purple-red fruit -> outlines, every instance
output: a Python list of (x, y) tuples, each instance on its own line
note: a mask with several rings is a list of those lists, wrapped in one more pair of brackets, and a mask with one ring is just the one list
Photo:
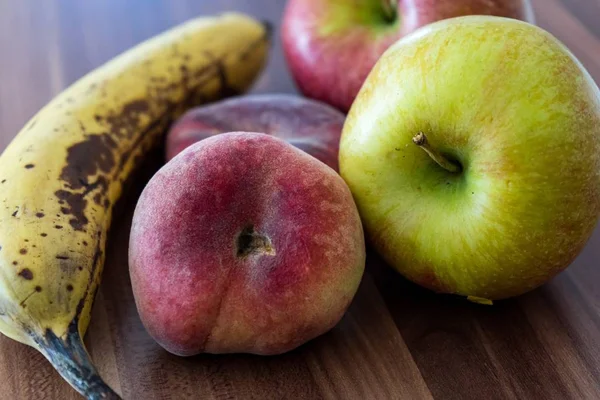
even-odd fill
[(291, 95), (276, 94), (274, 95), (254, 95), (235, 98), (196, 108), (188, 112), (174, 124), (167, 137), (166, 156), (169, 160), (193, 143), (221, 133), (237, 131), (260, 132), (280, 138), (315, 157), (337, 171), (339, 142), (345, 118), (342, 113), (323, 103)]

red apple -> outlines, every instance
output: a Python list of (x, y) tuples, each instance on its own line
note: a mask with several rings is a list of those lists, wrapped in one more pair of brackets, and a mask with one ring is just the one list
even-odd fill
[(289, 0), (285, 11), (282, 28), (282, 37), (285, 55), (293, 76), (301, 92), (311, 98), (323, 101), (347, 112), (371, 69), (386, 49), (397, 40), (423, 26), (436, 21), (453, 17), (478, 14), (508, 17), (533, 22), (533, 13), (528, 0), (350, 0), (346, 1), (332, 0)]
[(225, 133), (194, 144), (170, 161), (151, 179), (140, 198), (135, 211), (130, 239), (129, 264), (135, 301), (143, 323), (153, 338), (167, 350), (178, 355), (193, 355), (201, 352), (216, 353), (245, 352), (266, 355), (286, 352), (327, 331), (339, 321), (355, 294), (363, 273), (365, 262), (365, 249), (362, 225), (349, 189), (338, 174), (321, 162), (282, 140), (265, 134), (253, 133)]
[(260, 132), (280, 138), (317, 158), (337, 171), (338, 167), (338, 148), (345, 117), (342, 113), (323, 103), (291, 95), (277, 94), (245, 96), (226, 100), (193, 109), (187, 113), (174, 124), (167, 137), (166, 154), (168, 161), (191, 144), (217, 134), (235, 131)]

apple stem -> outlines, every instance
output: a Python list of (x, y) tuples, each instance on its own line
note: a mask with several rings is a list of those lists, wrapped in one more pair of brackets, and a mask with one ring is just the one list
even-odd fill
[(461, 167), (450, 161), (430, 147), (427, 138), (423, 132), (419, 132), (416, 136), (413, 137), (413, 142), (420, 147), (441, 167), (453, 173), (459, 172)]
[(399, 0), (382, 0), (382, 5), (385, 18), (390, 23), (395, 21), (397, 17), (397, 1)]

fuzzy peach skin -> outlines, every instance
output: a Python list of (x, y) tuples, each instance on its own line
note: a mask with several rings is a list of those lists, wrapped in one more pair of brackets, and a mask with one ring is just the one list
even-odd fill
[(349, 190), (342, 178), (331, 168), (284, 141), (265, 134), (236, 132), (215, 136), (192, 145), (168, 163), (151, 179), (140, 198), (135, 211), (130, 239), (129, 260), (131, 278), (136, 304), (143, 323), (152, 337), (169, 352), (186, 356), (202, 353), (251, 353), (268, 355), (286, 352), (329, 330), (341, 319), (357, 290), (365, 266), (365, 246), (361, 221)]
[(337, 171), (339, 143), (345, 118), (344, 114), (326, 104), (294, 95), (282, 94), (258, 94), (232, 98), (191, 109), (175, 123), (168, 133), (166, 144), (166, 157), (168, 161), (193, 143), (221, 133), (236, 131), (261, 132), (280, 138), (312, 155)]

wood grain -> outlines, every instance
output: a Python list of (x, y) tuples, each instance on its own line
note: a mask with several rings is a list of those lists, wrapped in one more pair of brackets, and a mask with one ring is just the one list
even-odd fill
[[(128, 399), (589, 399), (600, 399), (600, 231), (596, 231), (588, 246), (568, 270), (543, 287), (520, 298), (497, 303), (493, 308), (474, 305), (453, 297), (434, 295), (405, 281), (371, 252), (364, 281), (349, 311), (340, 324), (329, 333), (283, 356), (263, 357), (245, 355), (177, 357), (164, 352), (144, 331), (134, 305), (127, 268), (127, 247), (129, 227), (135, 201), (145, 182), (160, 165), (161, 155), (154, 154), (120, 206), (110, 236), (104, 277), (86, 342), (99, 369), (110, 385)], [(40, 107), (71, 82), (134, 44), (192, 16), (230, 10), (239, 10), (277, 22), (285, 2), (273, 0), (172, 1), (120, 0), (0, 1), (0, 149), (4, 148), (20, 128)], [(537, 0), (533, 2), (538, 24), (561, 38), (600, 83), (600, 0)], [(77, 395), (36, 351), (0, 336), (0, 399), (79, 399)], [(295, 92), (277, 40), (267, 71), (256, 87), (255, 92)]]

